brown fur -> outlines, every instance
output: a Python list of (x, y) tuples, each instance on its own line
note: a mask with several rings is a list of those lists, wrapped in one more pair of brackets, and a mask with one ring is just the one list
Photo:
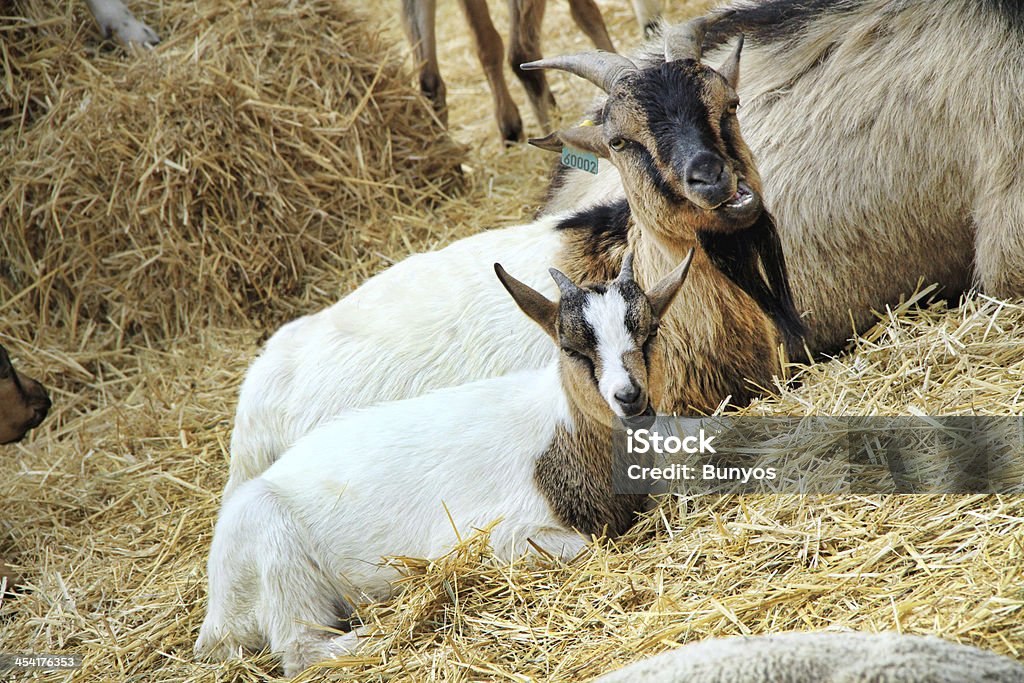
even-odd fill
[(39, 425), (45, 417), (50, 407), (50, 401), (44, 388), (38, 381), (17, 372), (12, 365), (5, 349), (0, 345), (0, 444), (12, 443), (20, 440), (32, 429)]
[[(798, 309), (806, 315), (810, 351), (832, 353), (842, 348), (855, 329), (863, 331), (877, 320), (874, 313), (911, 296), (920, 284), (940, 283), (942, 295), (954, 298), (974, 285), (999, 298), (1024, 296), (1024, 158), (1019, 149), (1024, 130), (1024, 106), (1017, 90), (1006, 85), (1021, 82), (1024, 30), (1017, 3), (953, 0), (949, 2), (862, 0), (843, 4), (792, 2), (777, 3), (743, 1), (731, 3), (741, 11), (717, 24), (717, 44), (742, 32), (748, 36), (741, 73), (739, 118), (765, 180), (764, 197), (777, 221)], [(545, 210), (549, 213), (580, 209), (624, 195), (618, 170), (607, 167), (596, 176), (580, 172), (561, 173)], [(757, 8), (776, 7), (776, 17), (755, 21)], [(650, 64), (661, 58), (661, 45), (650, 45)]]
[[(523, 72), (518, 65), (541, 58), (541, 25), (547, 0), (509, 0), (511, 26), (507, 59), (513, 71), (523, 84), (538, 122), (546, 131), (555, 100), (543, 74)], [(477, 54), (489, 83), (495, 103), (495, 113), (502, 138), (509, 142), (523, 140), (523, 127), (518, 109), (511, 96), (504, 75), (502, 61), (504, 47), (500, 36), (493, 25), (485, 0), (459, 0), (461, 8), (473, 35)], [(447, 124), (446, 87), (441, 76), (436, 52), (435, 21), (436, 0), (402, 0), (402, 21), (405, 32), (420, 65), (420, 85), (423, 92), (431, 101), (441, 121)], [(570, 0), (571, 15), (577, 24), (599, 49), (615, 51), (600, 12), (594, 0)]]
[[(580, 288), (568, 281), (560, 282), (562, 296), (557, 304), (511, 276), (496, 264), (496, 274), (522, 310), (545, 330), (560, 345), (559, 371), (570, 412), (569, 425), (559, 427), (549, 448), (537, 461), (534, 478), (558, 518), (566, 525), (588, 535), (618, 536), (631, 527), (637, 513), (647, 508), (647, 496), (615, 494), (613, 478), (613, 428), (620, 422), (597, 386), (604, 371), (595, 345), (601, 343), (586, 321), (586, 299), (614, 287), (625, 301), (627, 322), (622, 321), (631, 336), (632, 348), (624, 353), (623, 365), (643, 397), (641, 404), (647, 407), (651, 381), (656, 371), (647, 361), (657, 354), (660, 343), (659, 322), (671, 305), (691, 269), (692, 255), (691, 251), (670, 272), (646, 289), (640, 287), (627, 263), (623, 263), (615, 280), (596, 286)], [(560, 272), (552, 271), (557, 281), (565, 278)]]
[[(50, 401), (44, 388), (39, 382), (15, 370), (4, 347), (0, 345), (0, 445), (20, 441), (33, 428), (42, 422), (50, 408)], [(0, 586), (7, 586), (3, 590), (8, 592), (20, 582), (20, 576), (0, 558)]]
[(610, 427), (587, 420), (581, 413), (573, 417), (579, 427), (573, 432), (560, 428), (550, 449), (538, 460), (535, 472), (535, 481), (550, 503), (554, 512), (562, 522), (588, 536), (603, 536), (614, 537), (622, 534), (632, 526), (637, 514), (647, 508), (647, 496), (615, 494), (612, 480), (612, 431)]
[[(689, 248), (697, 249), (686, 295), (679, 296), (662, 321), (662, 341), (652, 361), (658, 384), (650, 389), (659, 413), (710, 412), (728, 397), (738, 406), (749, 402), (781, 372), (783, 336), (771, 317), (753, 298), (714, 265), (698, 240), (698, 231), (728, 235), (749, 227), (691, 201), (685, 183), (659, 152), (659, 145), (643, 107), (634, 93), (635, 79), (626, 79), (611, 90), (603, 125), (578, 129), (585, 138), (576, 140), (608, 158), (620, 172), (632, 212), (627, 241), (636, 258), (636, 277), (641, 286), (648, 286), (675, 266)], [(761, 180), (748, 147), (744, 143), (735, 117), (726, 115), (736, 96), (726, 79), (696, 62), (680, 63), (679, 67), (701, 86), (698, 96), (708, 111), (717, 150), (727, 161), (734, 185), (741, 176), (755, 193), (760, 194)], [(594, 251), (585, 233), (568, 231), (558, 263), (575, 280), (601, 282), (617, 270), (627, 245)], [(604, 143), (618, 136), (638, 142), (653, 158), (653, 164), (671, 191), (687, 201), (671, 201), (654, 181), (638, 153), (619, 154)], [(734, 144), (733, 156), (728, 155), (722, 138), (723, 118)], [(762, 264), (768, 271), (775, 256), (761, 253)], [(778, 264), (785, 280), (785, 265), (778, 256)]]

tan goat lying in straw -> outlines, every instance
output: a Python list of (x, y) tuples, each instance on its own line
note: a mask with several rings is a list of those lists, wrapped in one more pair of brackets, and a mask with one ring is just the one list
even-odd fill
[(776, 635), (714, 639), (693, 643), (634, 664), (600, 677), (594, 683), (969, 683), (1024, 683), (1024, 666), (1008, 658), (970, 646), (956, 644), (934, 637), (911, 636), (894, 633), (787, 633)]

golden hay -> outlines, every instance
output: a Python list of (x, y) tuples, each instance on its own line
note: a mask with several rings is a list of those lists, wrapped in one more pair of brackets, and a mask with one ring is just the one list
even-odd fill
[[(497, 140), (485, 85), (454, 2), (440, 8), (441, 61), (449, 87), (454, 135), (472, 142), (463, 191), (426, 211), (413, 203), (440, 198), (427, 184), (393, 193), (383, 180), (359, 196), (374, 208), (347, 206), (346, 211), (371, 211), (363, 221), (316, 216), (301, 187), (332, 208), (319, 166), (302, 166), (304, 174), (271, 176), (309, 222), (365, 232), (333, 257), (286, 224), (278, 196), (259, 209), (271, 221), (259, 230), (233, 233), (296, 254), (297, 275), (254, 248), (189, 279), (178, 269), (194, 251), (182, 226), (166, 226), (172, 270), (160, 305), (133, 310), (125, 299), (114, 302), (141, 334), (120, 336), (110, 309), (77, 303), (56, 286), (56, 272), (12, 303), (7, 299), (0, 341), (56, 391), (55, 413), (29, 442), (3, 450), (8, 476), (1, 482), (0, 553), (22, 569), (30, 590), (0, 604), (0, 650), (78, 652), (86, 657), (83, 671), (40, 675), (39, 680), (139, 682), (262, 681), (274, 675), (274, 660), (263, 655), (224, 666), (192, 662), (191, 648), (205, 604), (205, 560), (226, 468), (228, 434), (239, 382), (269, 325), (240, 316), (273, 304), (268, 317), (325, 305), (394, 259), (533, 212), (548, 161), (541, 153), (521, 147), (504, 151)], [(485, 535), (476, 535), (438, 563), (405, 560), (411, 574), (404, 593), (392, 603), (362, 608), (362, 617), (382, 630), (361, 656), (305, 677), (341, 681), (578, 681), (679, 643), (713, 636), (823, 627), (934, 633), (1024, 659), (1024, 496), (835, 496), (709, 496), (667, 500), (631, 533), (566, 565), (538, 559), (503, 566), (489, 562)], [(974, 413), (1020, 414), (1024, 367), (1024, 305), (976, 296), (959, 307), (899, 308), (837, 360), (796, 370), (802, 382), (748, 408), (751, 414), (833, 415)], [(205, 46), (207, 58), (241, 65), (275, 47), (254, 31), (228, 48), (213, 49), (212, 36), (242, 35), (267, 6), (163, 0), (160, 4), (131, 3), (166, 37), (163, 48), (137, 62), (119, 53), (96, 53), (93, 32), (66, 2), (51, 22), (43, 10), (32, 15), (41, 28), (0, 37), (3, 58), (23, 65), (20, 96), (31, 90), (33, 127), (0, 133), (4, 150), (17, 154), (19, 188), (35, 187), (36, 174), (52, 169), (58, 180), (68, 159), (92, 148), (79, 137), (61, 144), (38, 125), (47, 118), (44, 93), (69, 123), (72, 105), (94, 86), (114, 102), (137, 102), (133, 116), (164, 110), (131, 94), (110, 95), (112, 84), (134, 73), (133, 88), (157, 88), (143, 76), (167, 73), (173, 91), (229, 82), (183, 72), (192, 45)], [(76, 266), (94, 292), (134, 291), (148, 275), (79, 255)], [(288, 302), (217, 302), (215, 296), (237, 287), (219, 274), (242, 265), (263, 276), (263, 297), (287, 292)], [(566, 3), (552, 3), (545, 27), (548, 54), (587, 47), (569, 21)], [(91, 186), (65, 186), (54, 205), (97, 216), (95, 197), (109, 192), (117, 175), (94, 175)], [(321, 119), (297, 117), (303, 132), (288, 131), (285, 114), (253, 109), (242, 112), (295, 144), (320, 142), (328, 133), (303, 127)], [(300, 12), (296, 29), (285, 14), (260, 28), (280, 37), (300, 35), (322, 50), (317, 22)], [(602, 7), (620, 45), (637, 33), (627, 2)], [(554, 89), (567, 112), (578, 111), (594, 91), (556, 75)], [(219, 157), (251, 191), (267, 175), (257, 163)], [(258, 144), (231, 109), (218, 122), (241, 137), (221, 142), (234, 151)], [(96, 149), (127, 145), (96, 118)], [(130, 118), (141, 140), (165, 140), (167, 133)], [(239, 192), (227, 181), (208, 192), (213, 203)], [(146, 199), (175, 217), (184, 215), (158, 193)], [(153, 172), (167, 188), (184, 186), (166, 167)], [(27, 138), (47, 139), (46, 158), (30, 153)], [(131, 250), (123, 225), (113, 224), (121, 250)], [(676, 9), (675, 17), (708, 7), (704, 0)], [(407, 70), (390, 87), (409, 96)], [(193, 126), (185, 116), (159, 119), (166, 125)], [(266, 159), (298, 159), (273, 150), (259, 147)], [(342, 17), (339, 7), (321, 3), (316, 11)], [(386, 23), (390, 42), (399, 39), (393, 16)], [(150, 214), (142, 214), (144, 226), (163, 225)], [(203, 179), (202, 164), (192, 164), (192, 178)], [(0, 198), (10, 212), (10, 184)], [(60, 220), (36, 215), (55, 230)], [(319, 257), (323, 271), (308, 272)]]
[(43, 320), (75, 330), (87, 321), (110, 321), (125, 335), (144, 334), (152, 343), (200, 324), (240, 321), (251, 316), (267, 325), (304, 309), (297, 306), (322, 269), (366, 271), (369, 250), (394, 230), (388, 216), (401, 209), (426, 211), (456, 184), (464, 150), (448, 138), (379, 31), (359, 13), (329, 0), (278, 1), (210, 0), (168, 6), (163, 13), (177, 32), (162, 51), (132, 59), (83, 54), (85, 20), (52, 26), (37, 17), (56, 8), (45, 2), (22, 3), (40, 25), (8, 18), (6, 115), (0, 135), (0, 221), (7, 231), (0, 247), (0, 299), (26, 298), (19, 308), (38, 311)]

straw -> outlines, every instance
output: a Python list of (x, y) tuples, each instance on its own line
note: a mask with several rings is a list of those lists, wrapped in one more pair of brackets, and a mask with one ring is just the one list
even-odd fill
[[(19, 0), (0, 19), (0, 225), (0, 339), (22, 369), (46, 382), (55, 397), (54, 413), (29, 441), (2, 450), (6, 476), (0, 479), (0, 553), (24, 576), (25, 592), (0, 601), (0, 650), (81, 653), (86, 666), (79, 672), (39, 675), (38, 680), (184, 683), (269, 680), (281, 675), (272, 657), (256, 655), (225, 665), (192, 661), (192, 646), (205, 610), (205, 561), (227, 469), (228, 441), (239, 384), (260, 343), (282, 321), (329, 304), (390, 263), (487, 228), (528, 220), (539, 205), (551, 159), (536, 149), (500, 146), (486, 85), (454, 2), (439, 8), (440, 57), (451, 104), (452, 136), (445, 134), (418, 93), (392, 5), (366, 18), (335, 1), (138, 0), (128, 3), (165, 38), (158, 51), (134, 56), (101, 45), (79, 0)], [(714, 636), (846, 628), (936, 634), (1024, 659), (1024, 499), (1020, 496), (830, 496), (703, 496), (665, 500), (627, 536), (600, 543), (569, 564), (535, 556), (507, 565), (492, 560), (484, 532), (469, 535), (450, 555), (433, 562), (401, 558), (409, 575), (399, 596), (385, 604), (360, 606), (359, 615), (376, 632), (360, 655), (306, 675), (310, 681), (579, 681), (675, 645)], [(1024, 371), (1024, 306), (975, 294), (960, 306), (897, 307), (838, 359), (791, 370), (798, 379), (747, 409), (752, 414), (831, 415), (1020, 414)], [(566, 3), (550, 3), (544, 31), (547, 55), (589, 46), (571, 23)], [(550, 78), (566, 118), (572, 119), (595, 93), (557, 73)], [(625, 47), (639, 34), (627, 2), (601, 5), (616, 42)], [(530, 134), (539, 134), (519, 85), (511, 84)], [(708, 8), (708, 2), (673, 5), (675, 20)], [(496, 25), (504, 27), (504, 8), (494, 6)]]

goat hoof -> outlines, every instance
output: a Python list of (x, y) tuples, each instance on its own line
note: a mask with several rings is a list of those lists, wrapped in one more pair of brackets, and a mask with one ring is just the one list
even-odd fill
[(522, 124), (519, 120), (509, 125), (504, 124), (500, 125), (503, 140), (506, 147), (510, 147), (515, 145), (524, 141), (524, 136)]
[(160, 38), (149, 26), (135, 18), (131, 13), (126, 11), (98, 18), (103, 35), (107, 38), (113, 37), (117, 42), (126, 47), (134, 45), (149, 49), (160, 43)]

